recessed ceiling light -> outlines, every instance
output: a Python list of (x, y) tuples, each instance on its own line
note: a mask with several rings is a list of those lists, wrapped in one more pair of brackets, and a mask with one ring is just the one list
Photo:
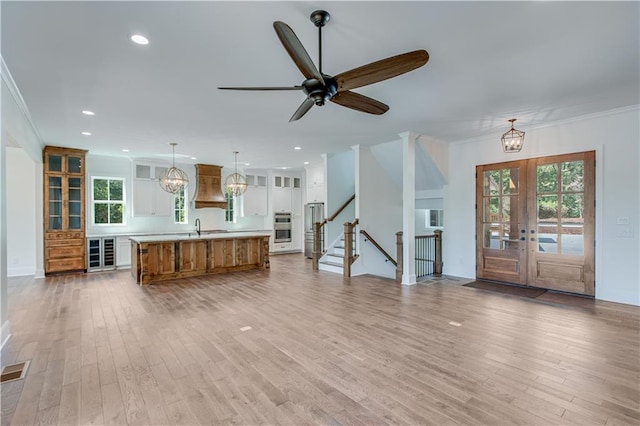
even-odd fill
[(130, 39), (135, 43), (141, 45), (145, 45), (149, 44), (149, 40), (145, 37), (143, 35), (137, 34), (135, 34), (130, 37)]
[(306, 161), (302, 164), (307, 165), (310, 163), (307, 161)]
[(281, 167), (282, 170), (285, 170), (289, 168), (285, 166), (286, 167)]
[(245, 166), (250, 166), (250, 164), (251, 163), (247, 162), (246, 161)]
[(87, 115), (92, 116), (96, 114), (92, 111), (88, 110), (84, 110), (81, 112), (85, 115)]
[(299, 146), (294, 147), (295, 150), (301, 150), (301, 147)]
[(129, 152), (129, 149), (122, 149), (122, 152)]
[(82, 135), (89, 136), (93, 134), (90, 132), (85, 131), (81, 132)]
[(198, 158), (194, 157), (190, 157), (192, 161), (193, 160), (196, 160)]

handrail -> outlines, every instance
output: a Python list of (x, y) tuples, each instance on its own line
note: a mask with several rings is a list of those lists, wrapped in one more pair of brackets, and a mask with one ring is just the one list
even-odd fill
[(334, 214), (327, 218), (323, 219), (323, 224), (329, 222), (333, 221), (353, 200), (355, 200), (356, 195), (354, 193), (344, 204), (340, 206)]
[(362, 234), (386, 257), (395, 267), (397, 267), (397, 263), (370, 235), (366, 231), (361, 229), (360, 232)]

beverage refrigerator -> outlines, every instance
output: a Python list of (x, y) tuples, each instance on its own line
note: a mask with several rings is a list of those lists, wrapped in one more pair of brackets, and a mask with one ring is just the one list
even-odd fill
[[(304, 219), (305, 251), (305, 255), (308, 259), (313, 257), (314, 223), (324, 221), (324, 203), (309, 203), (305, 205), (304, 214)], [(321, 235), (321, 242), (323, 239), (323, 235)]]

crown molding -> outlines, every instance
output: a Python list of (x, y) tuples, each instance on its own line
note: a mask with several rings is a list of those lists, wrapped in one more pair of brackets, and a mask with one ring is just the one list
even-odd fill
[(0, 57), (0, 75), (2, 80), (5, 84), (11, 96), (29, 124), (42, 148), (45, 145), (41, 136), (33, 120), (28, 107), (27, 106), (6, 64), (1, 54)]

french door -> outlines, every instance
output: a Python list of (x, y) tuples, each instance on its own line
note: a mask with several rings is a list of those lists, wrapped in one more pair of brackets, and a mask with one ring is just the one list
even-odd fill
[(589, 152), (538, 158), (495, 164), (477, 166), (476, 175), (476, 265), (478, 278), (584, 294), (594, 296), (594, 248), (595, 152)]

